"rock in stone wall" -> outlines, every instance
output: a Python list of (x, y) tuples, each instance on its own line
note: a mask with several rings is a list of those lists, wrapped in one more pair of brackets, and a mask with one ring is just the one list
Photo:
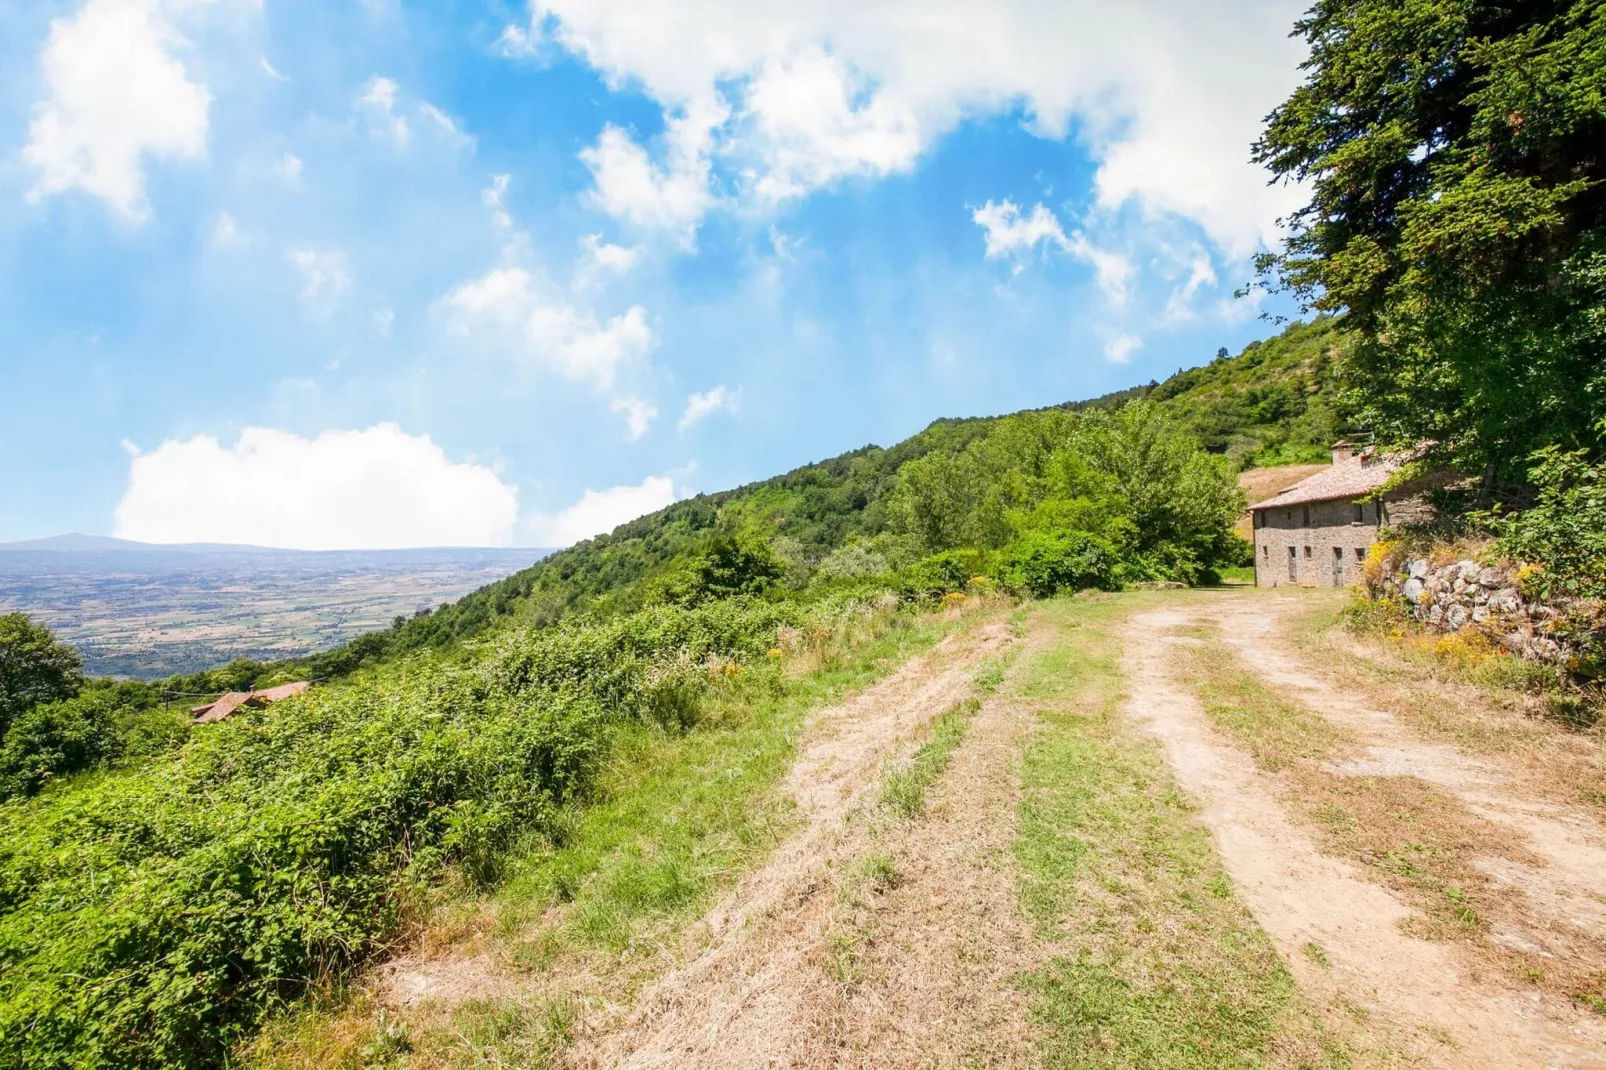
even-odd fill
[(1400, 598), (1417, 621), (1436, 631), (1455, 633), (1471, 627), (1513, 654), (1548, 662), (1567, 664), (1575, 661), (1579, 648), (1570, 628), (1577, 606), (1553, 606), (1526, 599), (1515, 577), (1517, 566), (1484, 566), (1468, 559), (1434, 568), (1427, 558), (1410, 557), (1385, 582), (1386, 591)]

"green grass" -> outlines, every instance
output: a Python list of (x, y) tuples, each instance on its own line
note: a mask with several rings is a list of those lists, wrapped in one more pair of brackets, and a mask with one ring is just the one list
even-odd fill
[[(577, 812), (555, 841), (533, 840), (508, 864), (504, 881), (486, 899), (466, 899), (436, 913), (442, 934), (479, 932), (498, 956), (534, 978), (592, 977), (608, 987), (607, 998), (624, 998), (663, 964), (662, 949), (681, 925), (701, 915), (735, 876), (763, 858), (793, 827), (790, 810), (773, 789), (795, 758), (797, 732), (806, 714), (876, 681), (967, 622), (899, 615), (878, 635), (840, 650), (807, 676), (739, 679), (715, 692), (696, 728), (678, 734), (640, 725), (626, 731), (615, 746), (597, 802)], [(472, 1001), (455, 1010), (449, 1029), (414, 1030), (410, 1043), (451, 1066), (544, 1066), (564, 1045), (575, 1004), (589, 993), (561, 990), (530, 1001)], [(866, 870), (866, 881), (894, 881), (896, 875)], [(264, 1063), (290, 1066), (295, 1060), (282, 1051)], [(291, 1047), (318, 1047), (301, 1037)]]
[(1115, 626), (1125, 613), (1153, 595), (1050, 602), (1039, 611), (1038, 626), (1059, 631), (1059, 641), (1025, 666), (1018, 694), (1038, 707), (1042, 727), (1024, 751), (1020, 836), (1015, 849), (1023, 871), (1022, 904), (1043, 939), (1055, 943), (1055, 957), (1019, 980), (1029, 994), (1044, 1063), (1058, 1067), (1254, 1067), (1268, 1062), (1345, 1066), (1347, 1057), (1302, 1005), (1291, 977), (1268, 939), (1238, 901), (1188, 800), (1176, 788), (1156, 746), (1126, 722), (1121, 712), (1123, 693)]
[(882, 806), (899, 817), (908, 819), (920, 816), (924, 811), (926, 790), (947, 766), (953, 753), (961, 743), (969, 720), (980, 707), (979, 699), (972, 698), (956, 704), (935, 720), (929, 738), (901, 768), (896, 769), (885, 778), (879, 800)]

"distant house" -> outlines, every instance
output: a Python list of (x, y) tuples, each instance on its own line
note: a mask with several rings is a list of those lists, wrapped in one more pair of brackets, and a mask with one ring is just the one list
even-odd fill
[(1441, 473), (1419, 478), (1377, 497), (1372, 497), (1399, 469), (1405, 458), (1384, 456), (1372, 450), (1357, 451), (1349, 441), (1332, 446), (1332, 465), (1273, 497), (1252, 506), (1257, 586), (1343, 587), (1359, 580), (1364, 562), (1380, 528), (1422, 521), (1432, 515), (1422, 491), (1453, 478)]
[(242, 706), (262, 707), (304, 692), (310, 685), (308, 681), (298, 681), (266, 689), (247, 692), (228, 692), (213, 702), (193, 707), (190, 711), (197, 723), (213, 723), (225, 719)]

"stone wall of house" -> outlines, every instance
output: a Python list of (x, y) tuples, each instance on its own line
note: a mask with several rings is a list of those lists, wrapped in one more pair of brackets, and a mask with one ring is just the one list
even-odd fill
[(1344, 587), (1359, 581), (1368, 549), (1376, 539), (1378, 524), (1378, 505), (1343, 500), (1311, 503), (1257, 511), (1255, 520), (1256, 580), (1258, 586)]
[(1384, 581), (1385, 590), (1401, 599), (1416, 620), (1434, 630), (1450, 634), (1471, 628), (1513, 654), (1549, 662), (1570, 662), (1577, 654), (1577, 644), (1570, 636), (1570, 608), (1527, 600), (1514, 576), (1518, 566), (1483, 566), (1469, 559), (1435, 567), (1425, 557), (1409, 557)]

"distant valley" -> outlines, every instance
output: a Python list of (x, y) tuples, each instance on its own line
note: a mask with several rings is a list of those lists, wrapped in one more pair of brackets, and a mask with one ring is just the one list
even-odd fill
[(396, 617), (453, 600), (535, 562), (551, 551), (525, 548), (441, 548), (404, 550), (311, 552), (210, 544), (162, 546), (91, 536), (69, 535), (30, 542), (0, 544), (0, 613), (24, 611), (82, 650), (90, 674), (154, 678), (212, 667), (237, 657), (269, 660), (324, 650), (388, 624)]

